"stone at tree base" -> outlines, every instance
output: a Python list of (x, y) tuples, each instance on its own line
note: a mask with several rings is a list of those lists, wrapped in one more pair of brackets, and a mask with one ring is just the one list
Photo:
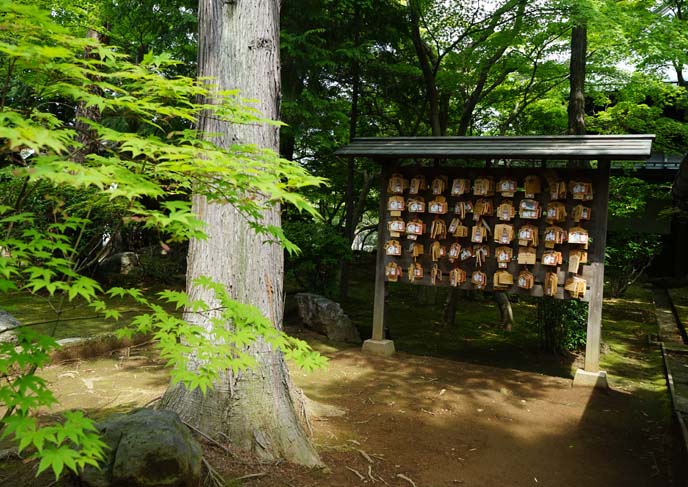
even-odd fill
[(10, 330), (19, 326), (21, 326), (21, 322), (12, 315), (4, 310), (0, 310), (0, 342), (17, 343), (17, 337), (13, 331), (4, 331), (6, 330)]
[(319, 295), (311, 293), (297, 293), (295, 296), (299, 309), (299, 314), (305, 325), (314, 330), (325, 335), (332, 341), (360, 344), (361, 340), (358, 331), (352, 324), (350, 319), (343, 311), (338, 303)]
[(88, 487), (201, 487), (201, 475), (202, 449), (189, 430), (174, 412), (148, 409), (140, 409), (130, 414), (112, 417), (97, 425), (101, 438), (110, 448), (105, 453), (105, 459), (100, 470), (87, 466), (81, 476), (82, 484)]

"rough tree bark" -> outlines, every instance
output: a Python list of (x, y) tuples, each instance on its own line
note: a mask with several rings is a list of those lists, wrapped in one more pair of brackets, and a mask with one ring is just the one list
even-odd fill
[[(256, 359), (257, 366), (251, 370), (235, 374), (226, 370), (212, 390), (203, 395), (199, 390), (189, 390), (181, 385), (170, 385), (163, 398), (161, 407), (176, 411), (182, 419), (211, 436), (226, 435), (235, 447), (248, 451), (265, 460), (280, 459), (311, 466), (322, 464), (305, 431), (303, 423), (303, 403), (292, 384), (282, 355), (261, 340), (246, 350)], [(260, 100), (258, 107), (265, 117), (277, 120), (280, 88), (279, 53), (279, 0), (262, 0), (230, 2), (222, 0), (200, 0), (199, 5), (199, 76), (213, 78), (220, 88), (239, 88), (243, 97)], [(206, 222), (208, 239), (191, 241), (188, 256), (187, 284), (202, 274), (225, 284), (232, 298), (258, 307), (279, 329), (282, 325), (283, 303), (283, 250), (279, 245), (268, 243), (249, 228), (243, 216), (230, 204), (209, 203), (204, 197), (193, 196), (194, 211)], [(265, 125), (227, 125), (209, 117), (201, 120), (200, 127), (204, 132), (220, 134), (220, 144), (251, 143), (277, 151), (279, 135), (277, 127)], [(215, 298), (208, 290), (186, 284), (192, 300), (203, 299), (213, 307)], [(264, 213), (264, 224), (280, 226), (280, 208), (274, 207)], [(201, 327), (209, 328), (210, 316), (188, 313), (185, 318)]]

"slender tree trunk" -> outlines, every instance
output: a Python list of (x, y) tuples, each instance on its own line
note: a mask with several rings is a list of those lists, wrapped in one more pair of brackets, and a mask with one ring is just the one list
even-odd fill
[(411, 22), (411, 32), (412, 40), (422, 73), (425, 86), (426, 96), (428, 101), (430, 122), (433, 136), (437, 136), (442, 135), (440, 112), (440, 98), (437, 86), (435, 73), (433, 69), (431, 56), (432, 52), (422, 38), (420, 30), (420, 6), (418, 0), (411, 0), (409, 3), (409, 15)]
[(507, 294), (502, 292), (494, 292), (494, 299), (498, 306), (500, 311), (501, 319), (501, 324), (504, 330), (508, 331), (512, 331), (512, 327), (514, 323), (514, 317), (513, 312), (510, 301)]
[(584, 25), (576, 25), (572, 28), (571, 43), (570, 72), (570, 93), (568, 111), (568, 131), (569, 135), (583, 135), (586, 133), (585, 120), (585, 88), (586, 66), (587, 42), (587, 27)]
[[(311, 466), (322, 464), (302, 425), (303, 405), (293, 387), (282, 355), (261, 340), (246, 348), (258, 364), (253, 369), (235, 374), (226, 370), (212, 390), (203, 395), (199, 390), (189, 390), (181, 385), (170, 385), (162, 400), (162, 407), (176, 411), (182, 419), (213, 437), (224, 433), (235, 447), (251, 452), (259, 458), (272, 461), (280, 459)], [(201, 0), (199, 4), (199, 76), (214, 78), (221, 89), (239, 88), (243, 97), (260, 100), (258, 108), (267, 117), (277, 120), (280, 88), (279, 57), (279, 0), (264, 0), (229, 2), (222, 0)], [(204, 197), (193, 196), (194, 211), (205, 221), (208, 239), (191, 241), (188, 255), (187, 290), (192, 300), (204, 299), (212, 308), (217, 305), (211, 292), (190, 284), (197, 276), (207, 276), (225, 284), (232, 298), (258, 307), (280, 329), (282, 325), (283, 303), (283, 248), (273, 243), (267, 243), (250, 229), (242, 215), (231, 205), (208, 202)], [(204, 132), (220, 134), (220, 144), (249, 143), (274, 150), (278, 149), (278, 128), (266, 125), (227, 125), (209, 117), (201, 120), (200, 127)], [(280, 208), (274, 207), (263, 214), (265, 225), (280, 225)], [(196, 313), (186, 313), (187, 320), (204, 328), (210, 328), (210, 317)]]
[[(74, 128), (77, 132), (76, 140), (82, 145), (72, 157), (75, 162), (83, 163), (87, 155), (97, 153), (99, 149), (98, 136), (96, 132), (86, 121), (100, 122), (101, 118), (101, 113), (99, 108), (95, 105), (89, 106), (84, 102), (79, 102), (76, 107)], [(105, 43), (108, 41), (101, 34), (94, 30), (89, 29), (85, 37)], [(90, 49), (86, 49), (85, 57), (92, 58), (97, 57), (97, 53), (92, 53)], [(89, 88), (92, 93), (101, 94), (99, 89), (94, 85)]]
[[(346, 241), (351, 245), (354, 239), (356, 222), (354, 218), (354, 182), (355, 162), (354, 158), (348, 158), (347, 165), (346, 212), (345, 228), (344, 230)], [(352, 83), (352, 95), (350, 119), (349, 134), (349, 142), (356, 138), (358, 121), (358, 111), (360, 88), (360, 64), (358, 58), (354, 56), (351, 67)], [(339, 283), (340, 299), (347, 299), (348, 293), (350, 262), (346, 259), (342, 259), (340, 263), (340, 275)], [(354, 47), (358, 49), (360, 41), (360, 31), (358, 28), (360, 21), (360, 5), (355, 3), (353, 15), (356, 28), (354, 35)]]

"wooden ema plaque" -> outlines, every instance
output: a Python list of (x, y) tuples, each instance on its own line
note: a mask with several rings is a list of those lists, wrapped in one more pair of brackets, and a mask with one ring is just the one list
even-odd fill
[[(529, 168), (435, 168), (406, 166), (390, 168), (388, 174), (402, 175), (406, 180), (444, 181), (441, 194), (431, 185), (411, 195), (407, 189), (401, 194), (384, 193), (380, 207), (386, 209), (381, 216), (384, 242), (396, 239), (401, 246), (401, 254), (384, 253), (384, 265), (396, 264), (402, 273), (394, 282), (418, 285), (448, 286), (540, 296), (548, 295), (560, 299), (590, 300), (590, 284), (594, 279), (595, 270), (604, 260), (608, 190), (608, 171)], [(399, 219), (412, 224), (412, 229), (422, 227), (422, 233), (415, 232), (390, 234), (388, 224)], [(406, 206), (399, 216), (388, 211), (387, 198), (403, 197)], [(409, 211), (422, 208), (412, 203), (419, 200), (427, 202), (422, 211)], [(418, 253), (419, 243), (427, 252)], [(526, 279), (518, 279), (525, 270)], [(466, 279), (456, 279), (458, 274)]]

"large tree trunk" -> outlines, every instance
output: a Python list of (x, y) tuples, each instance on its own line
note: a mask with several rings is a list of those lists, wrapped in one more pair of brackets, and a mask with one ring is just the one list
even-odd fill
[[(213, 437), (226, 434), (234, 447), (249, 451), (264, 460), (282, 459), (310, 466), (321, 465), (321, 460), (311, 445), (300, 418), (304, 407), (294, 390), (282, 355), (262, 340), (248, 346), (247, 352), (255, 358), (257, 366), (250, 370), (236, 374), (226, 370), (213, 389), (204, 395), (198, 390), (189, 390), (181, 385), (170, 385), (163, 398), (162, 407), (176, 411), (182, 419)], [(265, 117), (278, 119), (279, 93), (279, 0), (264, 0), (229, 2), (222, 0), (201, 0), (199, 4), (199, 76), (213, 78), (221, 89), (239, 88), (243, 97), (260, 101), (258, 107)], [(208, 276), (225, 285), (232, 298), (258, 307), (280, 329), (282, 325), (283, 303), (283, 248), (252, 232), (241, 214), (230, 204), (209, 203), (204, 197), (194, 196), (194, 211), (205, 221), (208, 239), (191, 241), (188, 255), (187, 290), (192, 300), (204, 299), (213, 308), (218, 304), (211, 291), (191, 285), (192, 280), (199, 276)], [(274, 150), (278, 149), (278, 128), (266, 125), (228, 125), (209, 117), (201, 120), (200, 127), (204, 132), (221, 134), (220, 144), (249, 143)], [(201, 327), (210, 328), (210, 316), (187, 312), (185, 319)], [(280, 208), (274, 207), (263, 214), (265, 225), (280, 225)]]

